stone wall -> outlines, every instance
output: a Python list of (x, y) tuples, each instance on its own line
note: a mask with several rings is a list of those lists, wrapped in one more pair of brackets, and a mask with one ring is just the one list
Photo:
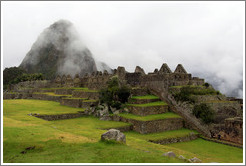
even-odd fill
[(182, 118), (170, 118), (158, 120), (148, 121), (142, 121), (120, 117), (116, 115), (114, 115), (113, 118), (114, 121), (120, 121), (128, 123), (131, 123), (133, 126), (133, 130), (142, 134), (153, 133), (166, 131), (171, 130), (175, 130), (180, 129), (184, 127), (184, 122)]
[(73, 93), (74, 89), (56, 89), (55, 92), (55, 94), (62, 95), (72, 95), (72, 91)]
[(160, 99), (131, 99), (127, 102), (133, 104), (143, 104), (153, 102), (160, 101)]
[(98, 100), (99, 98), (99, 93), (97, 92), (89, 92), (80, 90), (76, 90), (72, 92), (72, 97), (77, 98), (85, 98), (88, 99), (86, 98), (91, 99)]
[(168, 138), (160, 140), (150, 140), (148, 141), (153, 142), (159, 144), (168, 144), (180, 142), (187, 142), (198, 138), (200, 136), (197, 134), (192, 134), (192, 133), (186, 136), (173, 138)]
[(168, 105), (165, 105), (161, 106), (151, 106), (145, 107), (131, 106), (127, 106), (130, 111), (130, 113), (134, 114), (135, 115), (144, 116), (156, 114), (160, 114), (168, 112)]
[(67, 113), (69, 114), (65, 114), (49, 115), (36, 115), (35, 117), (43, 119), (48, 121), (59, 120), (69, 119), (76, 118), (84, 116), (87, 116), (83, 113)]
[(234, 117), (236, 118), (231, 118), (225, 119), (225, 121), (224, 125), (222, 125), (214, 127), (214, 137), (219, 139), (228, 141), (240, 144), (243, 144), (243, 119), (240, 117)]
[(84, 100), (80, 99), (76, 99), (64, 98), (60, 101), (61, 106), (62, 105), (78, 108), (81, 108), (82, 106), (82, 101)]
[(95, 106), (98, 104), (98, 101), (94, 100), (95, 101), (91, 100), (86, 101), (88, 100), (84, 100), (81, 105), (82, 108), (87, 108)]

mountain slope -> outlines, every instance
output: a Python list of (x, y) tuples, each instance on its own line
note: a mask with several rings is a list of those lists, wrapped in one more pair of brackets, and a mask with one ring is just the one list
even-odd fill
[(96, 63), (90, 51), (81, 41), (78, 33), (72, 23), (66, 20), (59, 20), (44, 30), (33, 45), (31, 49), (27, 54), (23, 60), (19, 67), (23, 68), (29, 73), (43, 73), (46, 79), (53, 79), (57, 74), (61, 75), (65, 74), (69, 74), (73, 76), (78, 73), (81, 77), (86, 73), (91, 73), (98, 70), (97, 69)]

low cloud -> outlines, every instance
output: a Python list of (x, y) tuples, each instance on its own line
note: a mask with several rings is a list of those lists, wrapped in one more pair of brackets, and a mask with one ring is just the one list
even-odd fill
[[(33, 3), (29, 2), (23, 3), (3, 3), (3, 28), (4, 56), (4, 67), (14, 66), (18, 66), (21, 61), (38, 35), (45, 27), (62, 18), (69, 20), (74, 24), (80, 35), (82, 40), (98, 61), (106, 62), (112, 68), (117, 68), (117, 66), (125, 66), (126, 70), (133, 72), (137, 65), (141, 66), (147, 72), (153, 72), (155, 68), (160, 68), (163, 63), (167, 63), (173, 71), (179, 63), (183, 64), (186, 70), (194, 76), (198, 76), (203, 78), (217, 89), (230, 96), (242, 97), (243, 63), (244, 20), (245, 7), (243, 2), (100, 2), (96, 3), (90, 2), (61, 2), (53, 3), (45, 2)], [(16, 61), (11, 61), (15, 57)]]

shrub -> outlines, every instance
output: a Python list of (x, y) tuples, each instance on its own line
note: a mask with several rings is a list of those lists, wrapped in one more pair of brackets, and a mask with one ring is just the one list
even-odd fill
[(204, 85), (207, 89), (209, 87), (209, 83), (206, 82)]
[(124, 103), (128, 102), (128, 99), (130, 95), (130, 90), (126, 85), (120, 86), (119, 82), (118, 77), (115, 76), (111, 78), (107, 84), (108, 84), (107, 88), (101, 89), (99, 93), (100, 93), (100, 101), (101, 103), (105, 103), (109, 106), (113, 107), (117, 109), (120, 109), (122, 105), (122, 103)]
[(197, 117), (198, 118), (202, 119), (203, 122), (207, 124), (208, 124), (214, 121), (214, 117), (215, 113), (213, 109), (206, 104), (205, 103), (201, 103), (203, 104), (195, 105), (192, 111), (193, 115)]

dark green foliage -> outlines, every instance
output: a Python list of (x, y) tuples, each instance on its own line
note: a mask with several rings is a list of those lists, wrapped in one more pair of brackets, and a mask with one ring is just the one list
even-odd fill
[(192, 88), (188, 87), (185, 87), (181, 88), (180, 92), (175, 94), (174, 96), (175, 100), (185, 102), (185, 101), (188, 102), (193, 103), (195, 102), (191, 95), (193, 94), (193, 92)]
[(28, 81), (43, 80), (44, 79), (43, 74), (39, 73), (35, 73), (33, 74), (23, 74), (20, 76), (17, 77), (17, 79), (16, 77), (12, 83), (15, 84), (19, 83), (20, 82)]
[(17, 67), (11, 67), (9, 68), (5, 68), (3, 72), (3, 82), (4, 88), (8, 88), (6, 87), (14, 81), (14, 79), (15, 79), (19, 76), (20, 76), (25, 73), (27, 72), (21, 68)]
[(207, 89), (209, 87), (209, 83), (204, 83), (204, 85)]
[(122, 104), (127, 102), (130, 95), (130, 89), (126, 86), (120, 86), (119, 82), (118, 77), (112, 77), (108, 83), (108, 84), (107, 88), (101, 89), (99, 93), (100, 93), (100, 102), (108, 104), (108, 106), (111, 106), (115, 108), (120, 109)]
[(204, 123), (208, 124), (214, 121), (214, 117), (215, 113), (213, 109), (206, 104), (205, 103), (201, 103), (203, 104), (195, 105), (192, 112), (194, 116), (195, 115), (198, 118), (202, 119), (202, 120)]
[(26, 71), (19, 67), (12, 67), (8, 68), (5, 68), (3, 72), (3, 79), (4, 89), (7, 89), (9, 85), (14, 84), (16, 84), (20, 82), (29, 81), (39, 80), (43, 80), (44, 78), (43, 74), (39, 73), (29, 74), (26, 73)]
[(194, 98), (195, 97), (191, 95), (213, 95), (220, 94), (220, 92), (218, 91), (213, 90), (215, 89), (209, 88), (205, 88), (207, 89), (201, 88), (192, 87), (188, 86), (186, 86), (181, 88), (179, 93), (174, 94), (174, 96), (175, 100), (180, 101), (186, 102), (185, 101), (193, 103), (195, 102)]

